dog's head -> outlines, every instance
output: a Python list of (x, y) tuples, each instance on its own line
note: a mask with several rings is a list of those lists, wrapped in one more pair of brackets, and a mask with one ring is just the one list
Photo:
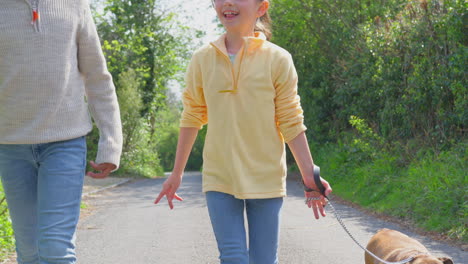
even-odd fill
[(432, 256), (422, 255), (423, 256), (418, 256), (410, 263), (413, 264), (454, 264), (452, 260), (452, 259), (445, 257), (436, 258)]

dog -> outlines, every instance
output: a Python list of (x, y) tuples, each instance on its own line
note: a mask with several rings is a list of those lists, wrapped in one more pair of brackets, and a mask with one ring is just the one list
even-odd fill
[[(426, 247), (416, 240), (400, 232), (384, 228), (378, 231), (370, 240), (367, 246), (368, 250), (380, 258), (386, 261), (393, 262), (401, 261), (410, 257), (414, 257), (414, 259), (407, 263), (414, 264), (453, 264), (452, 258), (445, 257), (437, 258), (430, 255)], [(365, 264), (384, 264), (374, 258), (366, 252), (365, 255)]]

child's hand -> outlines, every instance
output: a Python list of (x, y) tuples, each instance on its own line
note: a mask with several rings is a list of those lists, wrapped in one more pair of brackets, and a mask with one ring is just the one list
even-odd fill
[(329, 195), (332, 191), (332, 189), (330, 185), (327, 181), (322, 178), (320, 178), (322, 183), (325, 188), (325, 196), (318, 191), (318, 188), (315, 183), (313, 178), (307, 178), (309, 177), (305, 178), (304, 183), (307, 187), (314, 190), (315, 191), (306, 192), (305, 190), (306, 203), (308, 207), (313, 209), (314, 215), (316, 219), (319, 219), (319, 211), (322, 216), (323, 217), (327, 216), (326, 215), (324, 207), (326, 206), (327, 202), (325, 197)]
[(170, 209), (174, 208), (173, 202), (172, 201), (174, 198), (180, 201), (184, 200), (176, 194), (176, 191), (179, 187), (181, 183), (181, 178), (177, 176), (173, 175), (171, 175), (163, 184), (163, 188), (156, 199), (154, 203), (154, 204), (158, 204), (160, 200), (161, 200), (163, 196), (166, 196)]

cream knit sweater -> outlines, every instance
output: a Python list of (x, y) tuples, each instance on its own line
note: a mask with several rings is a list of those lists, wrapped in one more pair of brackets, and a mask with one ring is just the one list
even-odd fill
[[(71, 139), (85, 135), (91, 131), (92, 127), (90, 112), (100, 131), (100, 138), (98, 146), (97, 163), (107, 162), (119, 165), (122, 145), (122, 131), (118, 104), (112, 78), (107, 69), (94, 22), (92, 18), (87, 0), (0, 0), (0, 144), (37, 144)], [(33, 10), (37, 8), (38, 16), (34, 16)]]

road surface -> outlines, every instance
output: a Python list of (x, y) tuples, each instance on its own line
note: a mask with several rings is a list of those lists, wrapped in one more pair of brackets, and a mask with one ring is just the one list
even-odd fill
[[(184, 198), (183, 202), (175, 201), (175, 210), (169, 210), (165, 200), (157, 206), (152, 203), (159, 192), (164, 179), (147, 179), (139, 180), (87, 197), (86, 201), (90, 209), (86, 210), (79, 224), (77, 236), (77, 247), (78, 263), (85, 264), (179, 264), (183, 263), (198, 264), (214, 264), (219, 263), (216, 243), (210, 224), (203, 193), (201, 191), (201, 173), (187, 173), (177, 194)], [(291, 180), (288, 183), (288, 196), (283, 203), (279, 259), (281, 264), (303, 264), (316, 263), (339, 264), (364, 264), (363, 251), (348, 237), (331, 212), (324, 218), (317, 221), (313, 216), (313, 212), (303, 204), (303, 194), (300, 184)], [(456, 264), (468, 263), (468, 254), (460, 249), (416, 235), (401, 227), (364, 214), (357, 210), (334, 202), (335, 207), (342, 216), (345, 223), (356, 239), (365, 245), (374, 232), (384, 227), (399, 230), (421, 241), (435, 256), (451, 256)]]

